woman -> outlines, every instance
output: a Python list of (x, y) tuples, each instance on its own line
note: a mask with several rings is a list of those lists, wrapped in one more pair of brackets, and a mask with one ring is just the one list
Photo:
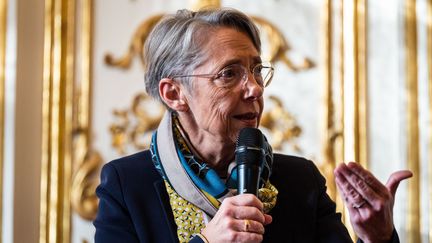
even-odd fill
[[(195, 12), (183, 10), (166, 17), (154, 28), (145, 45), (145, 80), (147, 93), (162, 102), (168, 110), (153, 137), (150, 149), (109, 163), (102, 170), (101, 183), (96, 192), (100, 199), (98, 215), (94, 223), (96, 227), (96, 242), (268, 242), (352, 242), (335, 209), (335, 205), (326, 193), (325, 181), (312, 162), (301, 158), (272, 153), (270, 146), (266, 144), (266, 158), (263, 162), (259, 198), (250, 194), (236, 195), (235, 143), (240, 130), (246, 127), (257, 128), (263, 111), (263, 89), (270, 83), (274, 69), (260, 59), (261, 45), (257, 28), (247, 16), (233, 9), (215, 9)], [(387, 188), (368, 172), (355, 163), (339, 166), (335, 171), (338, 186), (350, 209), (351, 221), (359, 238), (367, 242), (398, 242), (392, 220), (392, 211), (395, 191), (399, 182), (412, 174), (404, 170), (393, 174)]]

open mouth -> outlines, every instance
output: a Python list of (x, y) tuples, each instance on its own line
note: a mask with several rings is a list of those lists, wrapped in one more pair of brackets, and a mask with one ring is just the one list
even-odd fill
[(238, 114), (240, 115), (235, 115), (233, 116), (234, 118), (239, 120), (246, 121), (256, 120), (258, 117), (258, 113), (254, 112), (247, 112), (249, 113)]

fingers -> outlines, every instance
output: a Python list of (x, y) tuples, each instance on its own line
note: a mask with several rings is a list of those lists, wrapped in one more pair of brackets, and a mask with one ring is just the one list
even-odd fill
[(235, 223), (226, 223), (226, 228), (213, 232), (214, 229), (212, 229), (208, 226), (202, 230), (202, 234), (211, 242), (262, 242), (263, 238), (264, 231), (264, 227), (260, 223), (252, 221), (249, 221), (247, 230), (246, 231), (245, 220), (236, 220)]
[(266, 222), (266, 219), (262, 210), (262, 204), (260, 200), (255, 196), (251, 194), (247, 195), (246, 193), (242, 195), (237, 195), (237, 196), (225, 199), (221, 206), (223, 214), (227, 216), (232, 217), (238, 219), (249, 219), (260, 222), (262, 224)]
[(264, 225), (268, 224), (272, 221), (272, 217), (263, 213), (262, 208), (262, 204), (256, 196), (249, 194), (250, 195), (244, 194), (228, 198), (223, 201), (216, 214), (201, 232), (210, 242), (262, 242), (264, 231)]
[(263, 224), (262, 224), (259, 222), (252, 220), (247, 219), (244, 219), (240, 220), (236, 220), (237, 230), (239, 232), (247, 232), (251, 233), (264, 234), (265, 229), (264, 228)]
[(255, 207), (245, 206), (237, 206), (231, 205), (225, 207), (226, 209), (223, 208), (223, 211), (222, 211), (225, 216), (230, 217), (237, 219), (248, 219), (260, 222), (261, 224), (265, 223), (265, 217), (263, 213)]
[[(350, 183), (343, 175), (340, 175), (335, 178), (336, 180), (336, 184), (344, 200), (347, 204), (352, 206), (353, 208), (357, 209), (367, 205), (364, 205), (366, 201), (357, 191), (354, 187), (352, 187)], [(370, 192), (369, 195), (374, 193)]]
[(251, 194), (243, 194), (232, 197), (230, 197), (224, 200), (225, 201), (229, 202), (231, 204), (238, 206), (250, 206), (258, 208), (261, 211), (263, 211), (263, 204), (255, 195)]
[(363, 198), (376, 209), (378, 209), (382, 206), (383, 202), (394, 197), (398, 186), (401, 181), (412, 176), (412, 172), (405, 170), (396, 172), (391, 175), (386, 185), (384, 185), (367, 170), (366, 170), (358, 163), (351, 162), (347, 164), (342, 163), (335, 169), (334, 173), (336, 177), (336, 183), (339, 189), (344, 195), (348, 204), (361, 206)]
[(262, 242), (263, 240), (263, 235), (254, 233), (244, 232), (236, 232), (231, 235), (231, 237), (226, 241), (229, 242)]
[[(341, 164), (335, 171), (336, 183), (339, 189), (344, 195), (345, 201), (350, 204), (355, 208), (359, 208), (368, 205), (364, 205), (364, 201), (370, 204), (374, 207), (378, 207), (380, 205), (376, 205), (376, 199), (380, 198), (380, 195), (361, 177), (351, 171), (345, 164)], [(369, 182), (373, 179), (368, 178)], [(381, 186), (385, 189), (383, 185)]]
[(401, 181), (412, 176), (411, 171), (399, 171), (392, 174), (389, 179), (386, 185), (382, 184), (378, 179), (374, 177), (372, 173), (365, 169), (359, 164), (351, 162), (347, 164), (340, 164), (334, 171), (337, 186), (345, 202), (349, 205), (348, 208), (350, 215), (350, 220), (355, 231), (360, 239), (370, 239), (371, 242), (378, 242), (389, 239), (393, 231), (393, 212), (394, 196), (398, 186)]
[(378, 193), (382, 193), (387, 191), (387, 189), (372, 173), (367, 170), (366, 170), (358, 163), (353, 162), (349, 162), (346, 166), (347, 169), (351, 172), (355, 174), (366, 182), (372, 189)]
[(386, 184), (386, 186), (391, 193), (394, 198), (395, 194), (400, 182), (405, 179), (409, 178), (413, 176), (412, 172), (408, 170), (401, 170), (403, 171), (398, 171), (393, 173), (389, 178)]

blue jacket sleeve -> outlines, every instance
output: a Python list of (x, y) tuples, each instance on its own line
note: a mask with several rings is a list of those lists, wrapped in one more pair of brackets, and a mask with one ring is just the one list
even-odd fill
[[(397, 229), (394, 229), (392, 235), (392, 236), (389, 242), (387, 243), (400, 243), (400, 238), (399, 240), (398, 234), (396, 230)], [(359, 240), (358, 238), (357, 243), (363, 243), (363, 242), (360, 238)]]
[(130, 243), (139, 242), (139, 240), (130, 216), (124, 202), (122, 190), (118, 174), (114, 166), (107, 164), (103, 167), (101, 174), (101, 182), (96, 191), (96, 193), (99, 198), (99, 211), (93, 225), (96, 227), (95, 241), (96, 243), (101, 242), (105, 243), (116, 242), (126, 242)]
[(341, 214), (336, 212), (336, 205), (326, 192), (326, 180), (321, 174), (316, 166), (311, 162), (313, 171), (312, 174), (315, 175), (318, 190), (317, 209), (317, 242), (352, 242), (352, 241), (346, 228), (343, 224), (341, 220)]

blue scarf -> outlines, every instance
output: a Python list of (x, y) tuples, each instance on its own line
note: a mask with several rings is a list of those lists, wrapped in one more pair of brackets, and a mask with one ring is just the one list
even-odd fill
[[(180, 124), (175, 114), (166, 114), (164, 119), (157, 131), (153, 133), (150, 149), (152, 156), (152, 160), (156, 168), (165, 181), (167, 181), (174, 191), (184, 198), (203, 210), (212, 217), (219, 206), (218, 200), (228, 195), (230, 191), (235, 191), (237, 188), (237, 165), (231, 170), (228, 177), (225, 181), (219, 177), (215, 170), (210, 167), (207, 163), (198, 159), (193, 155), (180, 131)], [(185, 187), (182, 182), (187, 180), (184, 178), (188, 178), (196, 187), (211, 203), (216, 210), (212, 212), (193, 201), (190, 195), (184, 195)], [(265, 138), (265, 159), (261, 165), (261, 170), (259, 188), (264, 187), (269, 181), (273, 160), (272, 149)], [(162, 161), (161, 154), (160, 148), (166, 150), (165, 146), (170, 146), (166, 143), (173, 143), (171, 153), (177, 153), (170, 158), (177, 158), (177, 161)], [(167, 136), (158, 134), (161, 130), (169, 127), (170, 131), (161, 131), (171, 135), (168, 137), (174, 141), (159, 141), (159, 139), (165, 140)], [(175, 169), (169, 164), (171, 175), (165, 170), (168, 163), (180, 163)], [(180, 179), (176, 175), (184, 173), (187, 175), (180, 175), (184, 179)], [(168, 121), (168, 126), (162, 125)], [(188, 190), (193, 190), (193, 188), (189, 188)]]

